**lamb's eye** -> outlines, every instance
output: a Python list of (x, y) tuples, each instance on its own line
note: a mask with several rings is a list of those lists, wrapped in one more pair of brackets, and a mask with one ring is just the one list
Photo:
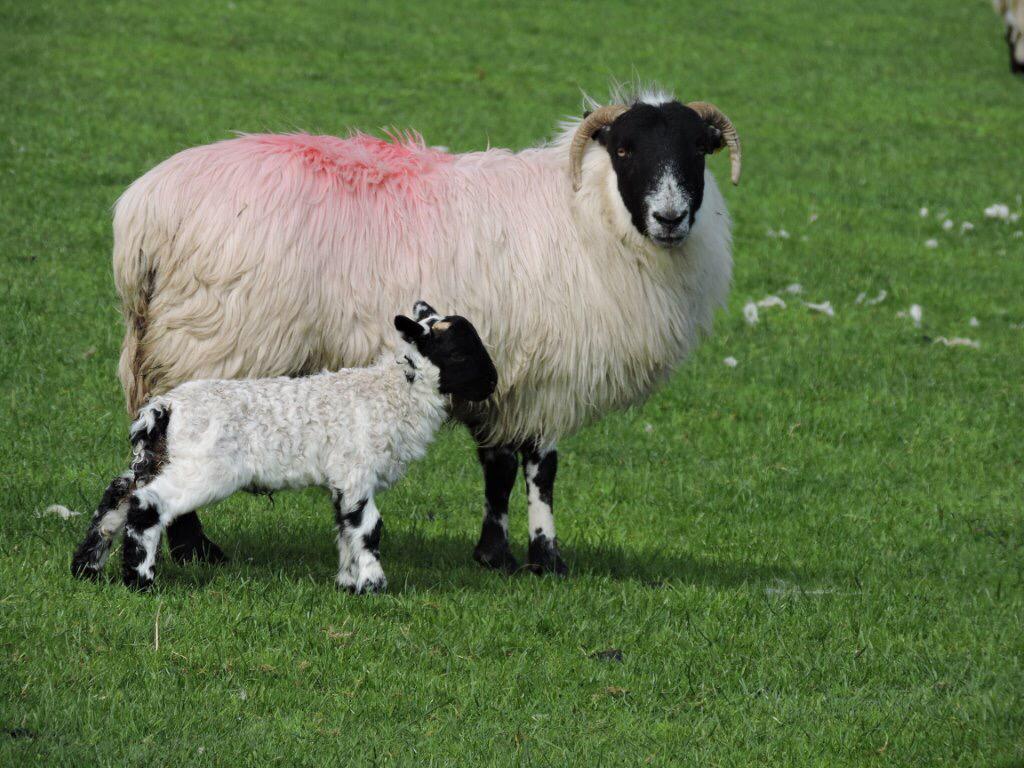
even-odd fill
[(631, 154), (630, 150), (623, 146), (621, 146), (617, 149), (616, 153), (618, 157), (623, 158), (627, 157)]

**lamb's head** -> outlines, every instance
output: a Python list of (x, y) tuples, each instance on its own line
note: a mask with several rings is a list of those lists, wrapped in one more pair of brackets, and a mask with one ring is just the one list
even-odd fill
[(689, 233), (703, 200), (705, 157), (727, 146), (730, 150), (732, 183), (739, 184), (741, 153), (738, 136), (730, 120), (713, 105), (702, 102), (683, 104), (671, 98), (641, 99), (631, 103), (599, 107), (587, 113), (576, 130), (570, 149), (570, 167), (575, 191), (582, 186), (582, 159), (590, 140), (598, 142), (608, 154), (616, 179), (618, 193), (637, 231), (660, 246), (669, 247), (681, 244)]
[(457, 315), (441, 316), (425, 302), (419, 300), (414, 306), (413, 313), (415, 319), (400, 315), (394, 318), (395, 327), (404, 340), (410, 344), (439, 370), (440, 392), (471, 401), (482, 401), (491, 396), (497, 386), (497, 374), (494, 364), (474, 326), (465, 318)]

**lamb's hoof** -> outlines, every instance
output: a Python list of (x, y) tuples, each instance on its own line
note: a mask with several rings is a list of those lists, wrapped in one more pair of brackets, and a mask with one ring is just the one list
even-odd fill
[(152, 588), (154, 581), (152, 577), (139, 574), (135, 569), (125, 570), (123, 574), (123, 583), (129, 590), (140, 592), (147, 592)]
[(489, 547), (481, 543), (476, 546), (473, 555), (474, 560), (483, 567), (504, 572), (510, 574), (516, 572), (519, 568), (519, 564), (511, 552), (507, 540), (503, 540), (499, 545)]
[(357, 581), (350, 591), (355, 595), (371, 594), (377, 594), (385, 592), (387, 587), (387, 581), (383, 575), (378, 577)]
[(226, 563), (228, 558), (221, 548), (209, 539), (204, 536), (197, 541), (193, 539), (185, 543), (169, 547), (170, 554), (175, 563), (182, 565), (192, 561), (214, 565)]
[(74, 577), (82, 579), (91, 579), (95, 580), (98, 576), (102, 567), (104, 543), (98, 533), (90, 531), (85, 540), (80, 544), (73, 557), (71, 565), (71, 572)]
[(546, 535), (541, 534), (529, 542), (527, 568), (532, 572), (538, 575), (542, 575), (546, 573), (552, 573), (558, 576), (564, 576), (568, 574), (568, 568), (560, 554), (556, 540), (549, 539)]
[(71, 563), (71, 573), (75, 578), (94, 581), (98, 579), (101, 571), (88, 559), (80, 559), (76, 556)]

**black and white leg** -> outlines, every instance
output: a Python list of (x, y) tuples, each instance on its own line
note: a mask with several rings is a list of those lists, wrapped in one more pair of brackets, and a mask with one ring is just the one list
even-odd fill
[(71, 572), (76, 578), (95, 578), (105, 565), (113, 541), (123, 528), (128, 509), (128, 496), (133, 487), (134, 473), (129, 471), (113, 480), (106, 490), (91, 520), (85, 537), (76, 550), (71, 565)]
[(124, 534), (122, 562), (124, 584), (132, 589), (145, 590), (152, 586), (155, 576), (155, 566), (163, 527), (160, 514), (160, 501), (144, 489), (132, 492), (129, 502)]
[(356, 594), (384, 592), (387, 582), (380, 561), (380, 546), (383, 524), (372, 495), (350, 502), (344, 493), (334, 490), (332, 495), (338, 532), (337, 537), (339, 552), (339, 569), (336, 579), (336, 585)]
[(198, 515), (193, 511), (177, 517), (166, 529), (169, 551), (173, 560), (179, 564), (194, 560), (214, 564), (226, 562), (228, 558), (220, 547), (206, 537)]
[(535, 441), (528, 441), (521, 450), (523, 467), (527, 493), (529, 534), (528, 566), (531, 571), (540, 574), (549, 572), (564, 576), (569, 570), (559, 552), (553, 516), (553, 492), (557, 469), (557, 453), (554, 444), (543, 445)]
[(510, 446), (478, 447), (478, 457), (484, 474), (485, 494), (485, 508), (480, 539), (474, 551), (474, 559), (483, 566), (511, 573), (519, 567), (510, 550), (508, 532), (508, 507), (509, 497), (514, 486), (518, 465), (515, 449)]

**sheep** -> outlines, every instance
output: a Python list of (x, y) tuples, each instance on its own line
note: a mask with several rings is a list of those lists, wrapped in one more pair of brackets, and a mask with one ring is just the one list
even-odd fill
[(1004, 21), (1006, 28), (1005, 36), (1010, 52), (1010, 69), (1012, 73), (1024, 75), (1024, 0), (993, 0), (994, 9)]
[[(418, 295), (429, 295), (474, 319), (503, 376), (497, 390), (484, 405), (453, 401), (452, 416), (467, 425), (477, 443), (485, 484), (484, 520), (473, 558), (485, 566), (514, 572), (519, 566), (508, 544), (508, 502), (521, 456), (527, 489), (530, 571), (566, 573), (557, 542), (552, 508), (558, 440), (609, 412), (640, 402), (681, 363), (711, 326), (714, 312), (726, 299), (731, 278), (731, 224), (722, 195), (704, 157), (728, 146), (733, 183), (739, 183), (741, 152), (737, 130), (718, 108), (705, 102), (682, 103), (666, 92), (613, 93), (613, 104), (588, 103), (590, 112), (565, 122), (552, 142), (517, 152), (498, 148), (455, 155), (428, 146), (414, 133), (383, 140), (357, 133), (346, 139), (304, 134), (248, 135), (179, 152), (138, 179), (119, 197), (114, 214), (114, 274), (127, 326), (118, 370), (130, 413), (149, 397), (190, 379), (274, 376), (365, 364), (390, 344), (386, 319)], [(219, 561), (224, 553), (205, 536), (197, 515), (184, 515), (167, 531), (172, 558)]]
[(403, 342), (395, 357), (383, 356), (373, 368), (349, 369), (297, 378), (192, 381), (151, 399), (139, 412), (129, 434), (135, 457), (130, 470), (114, 480), (108, 488), (72, 561), (71, 572), (78, 577), (96, 577), (105, 563), (112, 540), (124, 527), (123, 580), (128, 587), (145, 590), (153, 584), (155, 563), (162, 530), (181, 515), (250, 487), (264, 491), (321, 486), (330, 490), (335, 511), (339, 557), (337, 585), (357, 594), (384, 591), (387, 582), (378, 558), (382, 524), (373, 494), (397, 481), (408, 463), (422, 457), (444, 418), (449, 395), (477, 402), (490, 396), (498, 382), (495, 367), (472, 323), (460, 316), (442, 317), (422, 300), (414, 306), (414, 319), (399, 314), (393, 320)]

